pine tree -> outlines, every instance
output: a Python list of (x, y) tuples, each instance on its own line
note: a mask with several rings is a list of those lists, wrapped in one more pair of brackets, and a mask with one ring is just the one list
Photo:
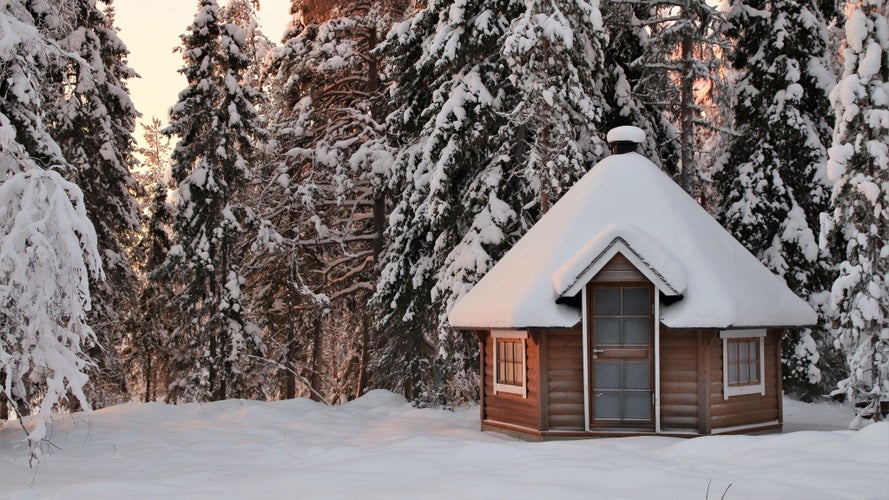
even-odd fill
[(596, 2), (545, 0), (527, 0), (523, 14), (514, 20), (503, 43), (503, 54), (510, 71), (509, 80), (518, 93), (510, 117), (513, 124), (519, 128), (529, 148), (525, 168), (532, 176), (526, 180), (540, 195), (540, 212), (547, 212), (554, 191), (573, 184), (597, 158), (605, 156), (604, 142), (595, 134), (602, 121), (603, 100), (601, 75), (604, 68), (603, 47), (605, 43), (601, 15)]
[[(478, 342), (468, 336), (451, 331), (445, 321), (448, 308), (478, 280), (583, 171), (603, 153), (597, 130), (584, 124), (572, 132), (567, 127), (589, 117), (598, 120), (602, 84), (595, 79), (596, 69), (601, 68), (603, 39), (597, 2), (542, 3), (502, 0), (471, 2), (434, 1), (392, 30), (384, 47), (391, 59), (396, 109), (390, 116), (390, 139), (396, 148), (395, 162), (388, 174), (388, 188), (396, 195), (388, 232), (389, 242), (381, 260), (381, 279), (374, 297), (380, 341), (375, 374), (376, 383), (426, 402), (452, 402), (474, 397)], [(529, 115), (549, 101), (553, 99), (550, 124)], [(565, 93), (553, 92), (553, 75), (570, 75)], [(557, 130), (568, 143), (561, 151), (557, 141), (546, 138), (546, 130)], [(569, 45), (577, 57), (543, 59), (549, 49), (565, 57)], [(566, 172), (539, 162), (541, 149), (552, 163), (569, 167)], [(550, 16), (552, 31), (543, 30), (539, 16)], [(536, 60), (534, 72), (522, 67), (522, 61)], [(522, 126), (513, 125), (516, 117), (528, 119)]]
[(135, 262), (142, 278), (137, 296), (137, 307), (130, 323), (124, 345), (123, 355), (128, 364), (132, 389), (141, 388), (141, 400), (145, 402), (158, 400), (158, 395), (165, 395), (168, 384), (167, 368), (170, 356), (171, 336), (170, 327), (174, 322), (169, 313), (169, 303), (173, 294), (162, 275), (161, 270), (171, 246), (168, 230), (173, 218), (167, 199), (168, 191), (166, 182), (161, 178), (152, 186), (142, 236), (134, 250)]
[(880, 420), (879, 403), (889, 399), (889, 238), (889, 23), (887, 5), (884, 0), (862, 0), (849, 5), (851, 11), (846, 23), (846, 47), (843, 52), (844, 70), (842, 77), (830, 96), (836, 115), (833, 144), (829, 151), (828, 175), (833, 184), (830, 211), (824, 219), (822, 247), (830, 247), (838, 264), (838, 275), (831, 289), (830, 315), (837, 346), (845, 354), (849, 369), (848, 377), (840, 381), (837, 393), (844, 394), (856, 404), (856, 416), (851, 425), (855, 427), (866, 425), (867, 419)]
[[(719, 132), (721, 117), (707, 113), (719, 108), (707, 104), (725, 97), (717, 94), (721, 86), (721, 53), (725, 43), (722, 36), (722, 15), (706, 0), (632, 0), (628, 3), (638, 7), (635, 11), (641, 22), (640, 29), (636, 33), (643, 45), (643, 53), (635, 65), (644, 72), (634, 91), (665, 109), (678, 131), (678, 172), (675, 179), (688, 193), (700, 200), (706, 209), (709, 175), (705, 167), (713, 162), (713, 152), (703, 150), (704, 143), (713, 142), (711, 135)], [(673, 139), (672, 134), (668, 134), (662, 138)]]
[(602, 4), (605, 28), (608, 35), (608, 49), (604, 51), (605, 64), (604, 79), (606, 105), (602, 130), (629, 125), (641, 128), (646, 134), (646, 141), (641, 147), (640, 154), (651, 160), (671, 176), (679, 173), (679, 131), (659, 98), (671, 84), (668, 73), (661, 71), (652, 71), (645, 63), (651, 41), (650, 31), (647, 27), (654, 18), (651, 8), (646, 4), (604, 0)]
[(258, 126), (254, 104), (261, 98), (257, 92), (242, 85), (241, 76), (248, 64), (243, 49), (243, 31), (232, 23), (223, 23), (215, 0), (200, 0), (194, 21), (181, 41), (185, 66), (181, 71), (189, 82), (171, 111), (171, 123), (164, 133), (180, 137), (172, 156), (172, 178), (177, 183), (179, 199), (173, 227), (172, 245), (160, 277), (172, 281), (176, 294), (171, 303), (180, 319), (173, 332), (170, 395), (174, 400), (217, 400), (251, 394), (251, 382), (248, 371), (262, 347), (257, 328), (248, 320), (242, 288), (244, 282), (241, 271), (242, 243), (250, 229), (251, 213), (241, 202), (257, 149), (257, 142), (265, 138), (265, 132)]
[[(403, 2), (374, 2), (359, 0), (342, 4), (328, 13), (334, 17), (321, 21), (317, 8), (314, 16), (298, 16), (304, 23), (291, 29), (283, 46), (273, 52), (270, 65), (276, 165), (262, 193), (267, 205), (261, 211), (272, 219), (283, 244), (275, 245), (284, 255), (264, 257), (257, 269), (280, 266), (283, 259), (290, 262), (286, 280), (281, 272), (257, 273), (272, 281), (263, 286), (266, 304), (278, 296), (290, 305), (285, 315), (268, 308), (270, 324), (283, 323), (277, 342), (280, 362), (296, 373), (297, 358), (305, 364), (312, 386), (335, 401), (348, 399), (361, 394), (367, 386), (367, 363), (372, 334), (366, 304), (376, 282), (375, 263), (382, 245), (382, 233), (385, 214), (380, 170), (392, 162), (386, 145), (384, 119), (389, 110), (383, 93), (384, 61), (374, 50), (383, 34), (404, 9)], [(293, 398), (294, 376), (288, 373), (285, 379), (285, 395)], [(295, 11), (302, 12), (302, 2), (294, 2)]]
[[(833, 132), (827, 118), (830, 105), (828, 95), (835, 83), (829, 68), (830, 61), (826, 15), (833, 17), (834, 12), (822, 13), (816, 3), (782, 0), (737, 0), (731, 4), (729, 36), (735, 40), (731, 63), (739, 73), (734, 101), (735, 132), (724, 165), (715, 175), (721, 199), (718, 216), (722, 224), (772, 271), (785, 279), (790, 288), (817, 308), (822, 300), (831, 274), (825, 255), (818, 249), (817, 236), (820, 213), (826, 210), (829, 196), (826, 175), (827, 149)], [(831, 360), (824, 324), (790, 331), (784, 336), (783, 355), (785, 388), (807, 398), (827, 392), (822, 382), (821, 353)]]
[[(102, 348), (95, 348), (91, 354), (97, 365), (91, 388), (91, 402), (99, 407), (128, 400), (128, 389), (118, 351), (122, 346), (127, 311), (133, 306), (136, 279), (126, 251), (133, 245), (139, 223), (138, 208), (135, 196), (141, 188), (130, 173), (134, 160), (135, 141), (132, 136), (138, 114), (130, 100), (125, 82), (136, 75), (126, 64), (127, 48), (117, 35), (111, 19), (98, 8), (95, 0), (73, 0), (63, 18), (64, 36), (58, 41), (61, 47), (74, 56), (53, 75), (57, 99), (49, 104), (49, 132), (55, 138), (72, 169), (65, 174), (83, 190), (88, 214), (96, 229), (106, 279), (90, 282), (94, 304), (89, 318)], [(113, 12), (108, 1), (109, 15)]]
[(260, 0), (230, 0), (221, 10), (221, 14), (225, 22), (233, 24), (241, 28), (244, 33), (243, 45), (245, 54), (249, 62), (247, 67), (242, 74), (242, 84), (253, 89), (260, 90), (265, 76), (263, 72), (265, 65), (265, 59), (274, 46), (273, 42), (262, 32), (256, 14), (260, 7)]
[[(171, 148), (170, 144), (171, 138), (163, 134), (163, 125), (160, 119), (153, 116), (147, 124), (142, 123), (144, 146), (137, 147), (136, 152), (141, 158), (140, 164), (141, 168), (134, 172), (139, 183), (144, 186), (153, 186), (159, 182), (168, 180), (169, 176)], [(147, 199), (153, 198), (149, 194)], [(143, 201), (142, 205), (149, 204)]]
[(58, 12), (48, 3), (9, 0), (0, 9), (0, 29), (7, 43), (0, 44), (0, 158), (0, 332), (0, 396), (9, 402), (18, 415), (29, 415), (33, 407), (39, 411), (30, 421), (27, 433), (32, 458), (39, 458), (54, 411), (72, 396), (82, 408), (89, 408), (84, 389), (88, 381), (86, 373), (91, 363), (85, 351), (94, 344), (95, 337), (87, 322), (90, 300), (89, 280), (102, 274), (95, 229), (88, 219), (81, 190), (50, 167), (63, 171), (69, 169), (58, 145), (46, 130), (43, 88), (52, 85), (47, 76), (69, 63), (69, 57), (45, 31), (58, 19)]
[(149, 186), (140, 201), (142, 208), (142, 230), (140, 238), (132, 252), (134, 265), (139, 278), (135, 310), (131, 315), (122, 353), (128, 370), (131, 392), (141, 395), (140, 399), (145, 402), (164, 399), (169, 381), (167, 375), (172, 320), (168, 305), (173, 294), (160, 272), (171, 247), (169, 232), (173, 220), (171, 207), (168, 201), (169, 162), (171, 149), (169, 137), (162, 134), (162, 123), (154, 116), (147, 124), (143, 124), (143, 141), (146, 146), (137, 148), (136, 152), (142, 156), (141, 167), (136, 175), (142, 185)]

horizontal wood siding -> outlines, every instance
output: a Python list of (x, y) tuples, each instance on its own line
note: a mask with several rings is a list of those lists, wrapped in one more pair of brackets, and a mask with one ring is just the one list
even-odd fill
[(648, 279), (625, 257), (618, 252), (590, 281), (592, 283), (601, 283), (606, 282), (611, 283), (634, 282), (648, 282)]
[(536, 336), (529, 333), (526, 343), (527, 397), (518, 394), (494, 393), (493, 339), (490, 335), (486, 335), (484, 346), (484, 406), (483, 419), (507, 423), (539, 430), (539, 402), (540, 398), (539, 345), (535, 338)]
[(548, 422), (550, 430), (584, 430), (584, 399), (582, 339), (581, 329), (579, 326), (573, 330), (567, 331), (547, 331), (546, 352), (548, 407)]
[(716, 334), (716, 340), (709, 345), (710, 372), (710, 423), (713, 430), (724, 428), (770, 422), (781, 419), (780, 375), (778, 371), (780, 355), (780, 330), (770, 329), (764, 342), (765, 384), (765, 395), (755, 394), (732, 396), (727, 399), (723, 398), (723, 378), (722, 341)]
[(686, 430), (697, 430), (699, 423), (699, 375), (698, 336), (697, 331), (681, 330), (672, 330), (661, 326), (660, 348), (661, 429), (665, 431)]

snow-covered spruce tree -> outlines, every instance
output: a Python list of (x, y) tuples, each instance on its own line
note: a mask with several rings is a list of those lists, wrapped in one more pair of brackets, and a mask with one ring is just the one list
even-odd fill
[(182, 37), (183, 69), (188, 84), (171, 110), (171, 122), (165, 133), (179, 138), (172, 156), (172, 178), (178, 185), (178, 209), (173, 225), (172, 246), (159, 277), (172, 283), (176, 294), (170, 304), (178, 318), (171, 340), (172, 356), (169, 363), (171, 382), (168, 395), (174, 400), (215, 400), (251, 395), (250, 368), (262, 347), (257, 328), (248, 319), (242, 289), (243, 279), (240, 266), (243, 256), (242, 242), (249, 230), (251, 212), (243, 205), (241, 195), (245, 190), (258, 144), (267, 134), (258, 126), (254, 104), (261, 96), (241, 84), (241, 73), (249, 63), (242, 49), (245, 34), (236, 25), (222, 22), (216, 0), (200, 0), (194, 21)]
[[(298, 359), (306, 366), (312, 387), (333, 401), (349, 399), (361, 394), (367, 386), (367, 363), (372, 333), (366, 303), (376, 281), (374, 264), (381, 248), (384, 213), (380, 173), (390, 162), (382, 121), (388, 112), (382, 86), (384, 61), (374, 50), (382, 36), (404, 9), (403, 2), (374, 2), (359, 0), (340, 4), (338, 9), (326, 11), (330, 17), (323, 21), (317, 8), (312, 16), (303, 16), (304, 2), (293, 2), (298, 21), (290, 30), (283, 46), (275, 50), (270, 58), (275, 166), (264, 186), (262, 199), (268, 203), (260, 212), (269, 216), (282, 239), (276, 246), (280, 256), (266, 255), (256, 269), (270, 266), (269, 273), (258, 272), (272, 281), (262, 287), (265, 304), (293, 302), (284, 314), (267, 305), (269, 325), (286, 319), (288, 326), (277, 330), (275, 351), (283, 364), (295, 372)], [(293, 398), (294, 374), (285, 375), (284, 396)], [(273, 271), (287, 260), (291, 273), (285, 280), (282, 273)], [(299, 318), (288, 317), (302, 311)]]
[[(54, 137), (72, 168), (64, 173), (83, 190), (88, 215), (95, 226), (106, 280), (91, 280), (93, 304), (89, 319), (101, 347), (95, 347), (90, 353), (97, 365), (90, 386), (90, 402), (99, 407), (128, 400), (125, 370), (119, 356), (128, 312), (132, 308), (137, 282), (127, 252), (134, 242), (139, 223), (138, 207), (134, 196), (140, 188), (130, 173), (134, 160), (135, 141), (132, 135), (138, 113), (131, 102), (125, 81), (136, 75), (126, 64), (128, 50), (118, 36), (111, 19), (100, 10), (95, 0), (70, 0), (62, 18), (64, 36), (58, 40), (59, 46), (76, 57), (53, 73), (55, 100), (47, 103), (49, 132)], [(106, 2), (111, 14), (111, 0)]]
[(169, 162), (171, 150), (169, 137), (162, 134), (162, 122), (154, 116), (147, 124), (143, 124), (143, 146), (135, 150), (142, 158), (140, 167), (135, 175), (141, 184), (148, 187), (142, 194), (140, 201), (142, 208), (142, 229), (140, 237), (132, 252), (132, 259), (139, 278), (135, 309), (129, 316), (130, 320), (124, 340), (122, 355), (128, 370), (130, 391), (145, 402), (165, 399), (169, 383), (167, 375), (169, 328), (173, 324), (168, 307), (173, 290), (158, 276), (171, 246), (169, 232), (172, 221), (172, 211), (168, 201)]
[(140, 399), (145, 402), (154, 401), (166, 395), (168, 383), (167, 368), (170, 355), (170, 325), (174, 323), (169, 313), (169, 299), (173, 294), (160, 272), (171, 247), (168, 231), (172, 220), (172, 214), (167, 200), (168, 190), (166, 181), (161, 176), (149, 190), (150, 196), (144, 219), (143, 233), (133, 252), (134, 260), (141, 277), (141, 286), (137, 293), (136, 310), (132, 315), (122, 353), (128, 364), (132, 390), (139, 389)]
[(46, 170), (43, 165), (62, 170), (68, 169), (59, 147), (46, 130), (41, 88), (49, 83), (46, 77), (68, 62), (68, 56), (36, 26), (40, 23), (57, 18), (57, 13), (48, 3), (8, 0), (0, 4), (0, 30), (6, 43), (0, 44), (0, 94), (0, 332), (0, 396), (10, 404), (18, 415), (29, 415), (35, 407), (38, 412), (29, 422), (24, 420), (32, 458), (40, 457), (54, 410), (72, 395), (83, 409), (89, 407), (84, 391), (90, 361), (85, 351), (93, 345), (95, 338), (87, 322), (87, 312), (90, 308), (89, 277), (101, 277), (101, 267), (95, 231), (87, 216), (81, 190), (54, 170)]
[(646, 141), (640, 152), (671, 175), (678, 175), (679, 149), (679, 132), (663, 104), (657, 100), (671, 84), (665, 71), (652, 71), (643, 64), (651, 38), (647, 27), (652, 16), (652, 9), (646, 4), (606, 0), (602, 2), (605, 29), (608, 35), (608, 46), (604, 53), (605, 60), (604, 83), (606, 104), (602, 130), (609, 130), (614, 127), (628, 125), (636, 126), (646, 131)]
[(840, 381), (837, 393), (844, 394), (856, 404), (856, 417), (851, 427), (866, 426), (867, 419), (880, 420), (879, 403), (889, 399), (889, 18), (889, 8), (884, 0), (862, 0), (850, 3), (846, 26), (846, 47), (843, 52), (844, 70), (841, 80), (830, 95), (836, 114), (833, 144), (829, 151), (828, 175), (833, 184), (830, 210), (823, 220), (821, 246), (830, 248), (838, 265), (838, 276), (831, 287), (830, 315), (837, 346), (845, 354), (849, 370), (848, 377)]
[(502, 54), (510, 72), (508, 79), (516, 91), (516, 100), (508, 100), (511, 125), (519, 129), (519, 140), (528, 147), (524, 168), (525, 181), (532, 192), (540, 196), (540, 213), (546, 212), (553, 196), (566, 186), (570, 186), (599, 158), (605, 154), (605, 145), (597, 135), (604, 106), (601, 77), (604, 67), (603, 49), (605, 38), (598, 3), (581, 0), (526, 0), (524, 13), (512, 22), (508, 35), (503, 42)]
[(719, 108), (708, 106), (709, 102), (721, 98), (717, 93), (720, 86), (721, 48), (725, 45), (721, 32), (721, 14), (705, 0), (629, 0), (629, 4), (638, 5), (637, 16), (641, 16), (642, 30), (637, 32), (643, 42), (644, 52), (635, 64), (643, 72), (640, 83), (636, 87), (636, 92), (645, 96), (648, 102), (657, 103), (669, 114), (678, 130), (679, 167), (676, 181), (691, 195), (699, 198), (707, 192), (709, 180), (706, 165), (712, 162), (712, 153), (703, 150), (702, 145), (720, 126), (720, 118), (708, 112)]
[(260, 6), (260, 0), (230, 0), (221, 10), (221, 14), (225, 22), (237, 25), (244, 31), (243, 49), (249, 63), (242, 75), (242, 82), (245, 86), (259, 90), (262, 86), (262, 82), (265, 76), (263, 72), (267, 55), (275, 45), (261, 30), (257, 16)]
[[(779, 0), (735, 0), (730, 5), (728, 34), (734, 42), (730, 56), (734, 69), (738, 72), (734, 103), (735, 129), (727, 157), (714, 175), (720, 200), (717, 216), (722, 224), (772, 271), (785, 279), (789, 287), (816, 308), (822, 305), (831, 277), (829, 264), (817, 241), (820, 213), (826, 210), (829, 197), (826, 174), (827, 150), (832, 136), (832, 124), (826, 120), (831, 106), (827, 96), (836, 83), (831, 72), (826, 16), (835, 17), (835, 12), (822, 13), (815, 1)], [(835, 360), (824, 322), (816, 326), (788, 331), (783, 340), (784, 383), (787, 390), (807, 398), (831, 392), (822, 382), (821, 362)]]
[[(387, 230), (388, 243), (381, 259), (381, 278), (374, 297), (379, 338), (374, 375), (375, 383), (427, 402), (452, 402), (476, 397), (477, 339), (450, 330), (445, 322), (447, 311), (504, 253), (539, 218), (543, 203), (554, 203), (581, 171), (558, 172), (549, 180), (548, 193), (542, 190), (539, 158), (532, 158), (533, 148), (546, 140), (538, 136), (564, 116), (576, 124), (588, 109), (573, 107), (575, 103), (602, 103), (591, 68), (601, 68), (601, 39), (596, 2), (545, 4), (512, 0), (467, 1), (433, 1), (391, 30), (384, 47), (390, 58), (396, 109), (389, 117), (390, 139), (397, 153), (387, 184), (396, 199)], [(577, 57), (553, 59), (552, 64), (561, 65), (533, 75), (508, 62), (505, 42), (511, 35), (516, 42), (523, 36), (537, 44), (552, 40), (560, 51), (571, 44)], [(517, 109), (547, 101), (546, 84), (535, 88), (519, 80), (525, 76), (544, 79), (561, 71), (572, 76), (564, 95), (553, 95), (552, 123), (531, 122), (516, 127)], [(594, 161), (601, 148), (593, 130), (580, 126), (570, 138), (572, 143), (558, 153), (566, 155), (565, 165), (579, 165)], [(512, 56), (540, 57), (546, 49), (518, 44), (510, 49)], [(552, 32), (534, 26), (550, 14)]]

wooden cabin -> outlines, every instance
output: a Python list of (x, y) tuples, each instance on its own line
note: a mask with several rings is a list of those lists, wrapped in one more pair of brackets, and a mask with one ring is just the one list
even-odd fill
[[(474, 333), (480, 341), (481, 427), (533, 440), (618, 435), (674, 435), (683, 436), (780, 430), (782, 424), (781, 337), (784, 328), (815, 324), (816, 313), (752, 255), (651, 161), (633, 151), (611, 155), (592, 168), (453, 308), (448, 318), (452, 327)], [(623, 126), (609, 134), (609, 141), (625, 144), (644, 141), (642, 130)]]

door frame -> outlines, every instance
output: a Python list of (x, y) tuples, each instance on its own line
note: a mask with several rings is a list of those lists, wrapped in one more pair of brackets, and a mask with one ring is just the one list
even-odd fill
[[(581, 296), (583, 368), (584, 408), (584, 424), (586, 432), (593, 432), (603, 430), (655, 432), (661, 433), (660, 360), (660, 291), (658, 287), (649, 281), (631, 282), (589, 282), (583, 286)], [(624, 424), (620, 423), (604, 428), (592, 425), (593, 406), (592, 347), (592, 311), (590, 311), (590, 302), (589, 291), (594, 287), (643, 287), (648, 287), (651, 291), (653, 304), (651, 333), (652, 337), (650, 345), (652, 350), (650, 375), (651, 379), (650, 383), (652, 394), (652, 420), (641, 425)]]

